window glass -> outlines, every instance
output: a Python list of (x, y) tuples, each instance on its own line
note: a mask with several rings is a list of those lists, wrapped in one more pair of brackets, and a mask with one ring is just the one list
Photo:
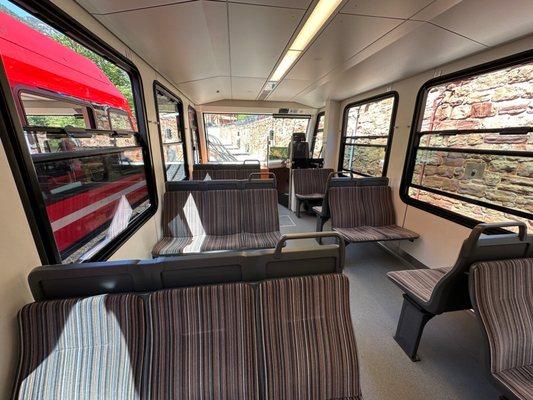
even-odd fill
[(280, 159), (287, 159), (288, 147), (291, 141), (293, 132), (306, 132), (310, 117), (281, 117), (268, 114), (224, 114), (220, 113), (214, 114), (204, 113), (204, 121), (208, 143), (209, 161), (214, 162), (238, 162), (248, 160), (257, 160), (266, 164), (268, 155), (269, 160)]
[(31, 93), (21, 92), (20, 98), (28, 126), (57, 127), (62, 127), (69, 126), (81, 128), (91, 128), (90, 123), (87, 106), (70, 102), (65, 99), (55, 98)]
[(439, 83), (424, 88), (425, 100), (419, 112), (418, 128), (413, 131), (412, 145), (413, 151), (402, 189), (419, 206), (429, 205), (433, 211), (471, 225), (477, 221), (494, 222), (509, 220), (525, 220), (532, 228), (533, 203), (533, 115), (530, 110), (533, 99), (533, 61), (517, 63), (494, 70)]
[(156, 98), (158, 114), (159, 129), (161, 137), (163, 157), (167, 181), (177, 181), (185, 179), (187, 176), (185, 158), (185, 145), (183, 139), (183, 128), (181, 124), (181, 120), (182, 106), (181, 101), (169, 93), (161, 89), (156, 89)]
[(347, 106), (344, 112), (344, 128), (341, 146), (342, 163), (338, 168), (364, 176), (385, 176), (391, 138), (394, 127), (395, 107), (397, 100), (397, 93), (388, 93), (375, 98), (361, 101)]
[(312, 150), (312, 158), (323, 158), (323, 137), (324, 127), (325, 113), (323, 112), (318, 114), (317, 118), (316, 125), (313, 137)]
[(115, 110), (109, 110), (109, 116), (111, 124), (111, 130), (119, 130), (132, 131), (133, 127), (129, 116), (126, 112)]
[(0, 54), (13, 96), (20, 112), (21, 123), (24, 127), (24, 139), (33, 164), (28, 166), (29, 180), (35, 181), (41, 191), (41, 196), (31, 197), (31, 204), (42, 225), (49, 225), (50, 230), (39, 227), (39, 232), (45, 245), (48, 262), (73, 262), (88, 259), (106, 253), (119, 234), (149, 215), (145, 212), (151, 207), (143, 149), (136, 133), (115, 135), (109, 132), (111, 119), (114, 129), (126, 129), (131, 131), (135, 113), (132, 82), (128, 73), (117, 65), (78, 43), (10, 2), (2, 1), (0, 8)]

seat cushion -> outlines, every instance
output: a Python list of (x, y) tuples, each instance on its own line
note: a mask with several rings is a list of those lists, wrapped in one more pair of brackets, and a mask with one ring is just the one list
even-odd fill
[(306, 194), (304, 195), (300, 194), (296, 194), (295, 196), (300, 199), (303, 200), (319, 200), (324, 198), (324, 194), (322, 193), (309, 193), (311, 194)]
[(265, 373), (264, 372), (265, 399), (299, 400), (304, 399), (357, 399), (360, 394), (359, 374), (356, 345), (349, 306), (349, 293), (348, 278), (339, 274), (329, 274), (267, 281), (259, 284), (260, 328), (260, 335), (263, 345)]
[(197, 253), (205, 251), (238, 250), (245, 248), (242, 234), (235, 234), (231, 235), (205, 235), (190, 237), (164, 237), (159, 241), (157, 242), (152, 251), (153, 257), (184, 254)]
[(150, 322), (153, 326), (149, 349), (150, 369), (150, 386), (146, 395), (147, 399), (258, 399), (258, 369), (255, 332), (254, 296), (250, 285), (240, 284), (215, 285), (160, 291), (149, 295), (148, 306)]
[(249, 249), (272, 248), (276, 247), (277, 244), (281, 238), (282, 234), (278, 231), (273, 232), (255, 233), (247, 233), (243, 234), (243, 244), (244, 248)]
[(496, 378), (520, 399), (533, 399), (533, 365), (528, 365), (530, 366), (519, 367), (499, 372), (494, 374)]
[(420, 300), (423, 302), (428, 302), (436, 285), (445, 274), (451, 270), (451, 268), (438, 268), (434, 269), (423, 269), (409, 270), (395, 271), (387, 273), (387, 276), (407, 294)]
[(320, 215), (322, 214), (322, 206), (314, 206), (313, 205), (312, 210), (315, 214)]
[(17, 399), (72, 399), (81, 400), (104, 399), (121, 400), (140, 399), (141, 372), (143, 361), (145, 334), (145, 317), (141, 299), (137, 296), (129, 294), (103, 295), (82, 299), (74, 299), (39, 302), (25, 306), (19, 313), (19, 321), (21, 332), (20, 368), (17, 377)]
[(418, 238), (418, 234), (407, 229), (393, 225), (380, 227), (365, 226), (350, 228), (334, 228), (334, 230), (341, 234), (348, 242), (365, 242), (378, 241), (401, 240), (412, 240)]

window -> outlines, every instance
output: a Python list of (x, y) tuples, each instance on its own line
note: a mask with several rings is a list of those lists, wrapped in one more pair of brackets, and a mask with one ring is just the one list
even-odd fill
[(166, 89), (160, 84), (155, 82), (154, 87), (159, 130), (161, 139), (162, 153), (165, 171), (165, 177), (167, 181), (178, 181), (186, 179), (188, 175), (185, 143), (184, 139), (183, 108), (181, 100)]
[(292, 138), (292, 133), (307, 131), (310, 116), (305, 116), (261, 114), (238, 114), (204, 113), (204, 122), (210, 162), (239, 162), (247, 160), (256, 160), (266, 164), (268, 155), (268, 160), (286, 158), (287, 150)]
[(435, 79), (424, 84), (419, 93), (401, 190), (402, 198), (408, 203), (470, 227), (479, 222), (493, 222), (511, 220), (524, 220), (532, 227), (533, 203), (533, 115), (531, 106), (533, 102), (533, 51)]
[[(139, 112), (141, 99), (138, 73), (134, 66), (96, 39), (92, 38), (63, 12), (51, 4), (35, 4), (31, 7), (52, 25), (39, 19), (12, 3), (5, 1), (0, 5), (0, 23), (3, 29), (0, 33), (1, 74), (7, 78), (1, 94), (9, 105), (14, 103), (14, 107), (0, 109), (3, 119), (13, 125), (2, 132), (8, 155), (43, 263), (62, 263), (105, 259), (156, 211), (157, 201), (143, 116)], [(80, 38), (79, 42), (61, 33), (57, 28), (68, 23), (68, 31)], [(136, 128), (136, 120), (141, 120), (140, 129)], [(10, 114), (10, 110), (16, 110), (18, 115)]]
[(198, 124), (197, 113), (193, 107), (189, 106), (188, 108), (189, 124), (191, 132), (193, 143), (194, 163), (197, 164), (201, 162), (200, 136), (199, 128)]
[(311, 149), (312, 158), (323, 158), (323, 136), (324, 128), (325, 112), (318, 113), (312, 142)]
[(339, 170), (350, 171), (361, 176), (386, 176), (389, 155), (394, 129), (398, 99), (398, 92), (389, 92), (384, 94), (347, 105), (344, 110), (343, 121), (343, 128), (339, 164)]

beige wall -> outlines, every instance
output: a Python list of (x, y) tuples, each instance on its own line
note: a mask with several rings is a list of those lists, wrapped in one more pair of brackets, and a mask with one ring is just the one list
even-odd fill
[[(393, 188), (395, 208), (397, 215), (397, 223), (420, 234), (421, 238), (413, 243), (408, 242), (394, 243), (393, 247), (399, 247), (426, 265), (432, 267), (449, 266), (455, 259), (462, 241), (470, 233), (468, 228), (406, 204), (399, 198), (399, 190), (411, 126), (416, 98), (419, 88), (427, 81), (432, 78), (513, 54), (533, 48), (533, 36), (526, 38), (465, 58), (417, 75), (341, 101), (341, 112), (338, 124), (342, 124), (342, 111), (347, 104), (391, 90), (399, 92), (399, 103), (387, 175)], [(336, 138), (335, 147), (339, 148), (340, 133)]]

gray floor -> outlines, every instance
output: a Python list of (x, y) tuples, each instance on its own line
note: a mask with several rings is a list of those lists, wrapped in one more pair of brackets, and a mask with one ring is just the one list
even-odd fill
[[(364, 400), (497, 400), (499, 395), (488, 381), (481, 363), (481, 337), (474, 315), (468, 311), (449, 313), (433, 318), (426, 327), (418, 353), (422, 361), (412, 363), (392, 338), (401, 308), (401, 291), (386, 278), (387, 271), (409, 268), (402, 261), (375, 244), (349, 245), (346, 252), (345, 274), (349, 277), (351, 310), (358, 348)], [(280, 207), (281, 233), (315, 231), (315, 218), (306, 215), (299, 219), (287, 209)], [(313, 240), (305, 241), (309, 243), (317, 243)]]

